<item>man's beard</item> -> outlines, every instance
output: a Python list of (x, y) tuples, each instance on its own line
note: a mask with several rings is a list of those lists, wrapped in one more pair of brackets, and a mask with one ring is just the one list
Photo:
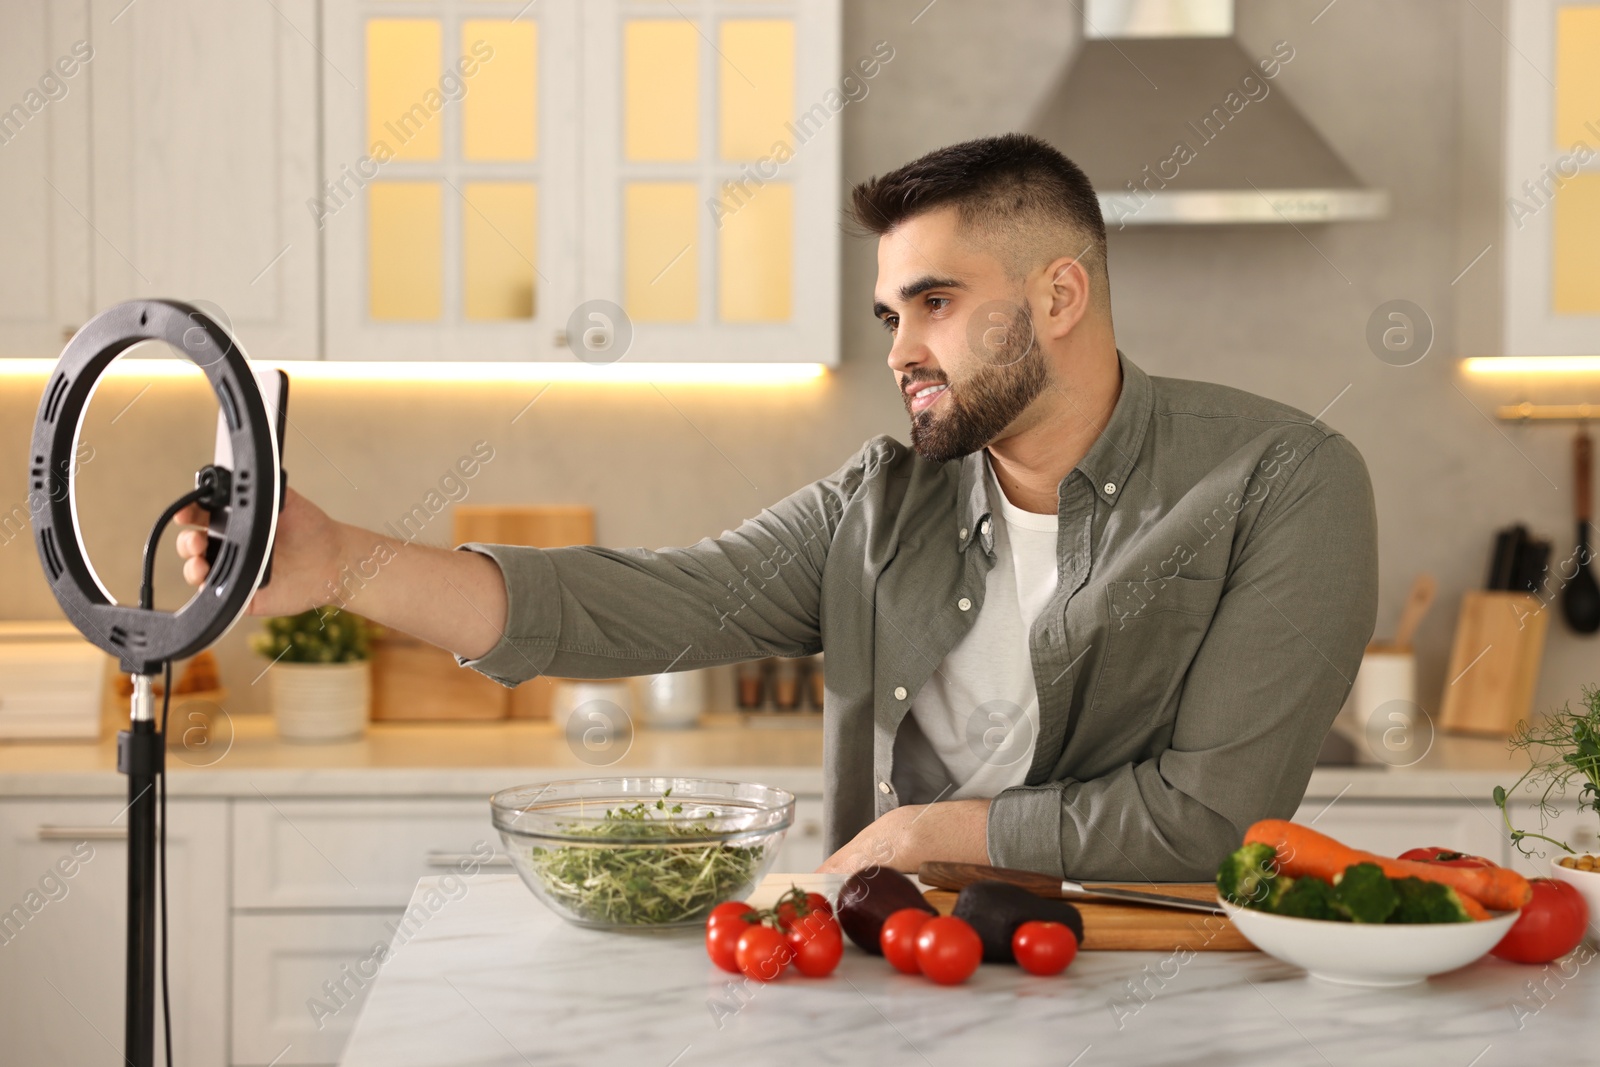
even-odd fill
[[(940, 463), (974, 453), (995, 439), (1022, 414), (1049, 382), (1045, 357), (1035, 344), (1028, 309), (1018, 308), (1002, 348), (974, 352), (980, 357), (973, 372), (957, 383), (950, 383), (935, 408), (942, 404), (944, 409), (936, 414), (932, 408), (911, 415), (911, 445), (925, 459)], [(905, 396), (908, 412), (911, 398)]]

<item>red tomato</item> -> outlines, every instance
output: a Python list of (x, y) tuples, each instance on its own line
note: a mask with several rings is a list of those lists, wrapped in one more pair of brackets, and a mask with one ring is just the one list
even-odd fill
[(706, 946), (708, 955), (716, 966), (731, 973), (741, 973), (736, 957), (737, 941), (750, 924), (739, 921), (725, 920), (719, 923), (708, 924), (706, 931)]
[(770, 981), (779, 977), (783, 969), (793, 958), (794, 952), (784, 935), (777, 930), (765, 925), (748, 925), (738, 938), (735, 951), (737, 967), (746, 977), (758, 981)]
[(1030, 974), (1048, 976), (1059, 974), (1073, 961), (1078, 949), (1078, 940), (1070, 927), (1053, 921), (1028, 921), (1021, 924), (1013, 934), (1012, 947), (1017, 963)]
[(820, 912), (832, 916), (834, 911), (827, 899), (823, 894), (815, 892), (806, 892), (806, 898), (808, 905), (813, 912)]
[(975, 972), (981, 961), (983, 949), (980, 937), (967, 922), (954, 916), (931, 917), (921, 927), (916, 938), (916, 959), (921, 972), (938, 984), (953, 985), (962, 983)]
[(920, 973), (920, 967), (917, 960), (917, 937), (922, 927), (935, 917), (921, 908), (905, 908), (892, 913), (885, 922), (880, 932), (879, 943), (884, 956), (899, 972), (912, 975)]
[(1547, 963), (1572, 951), (1583, 939), (1588, 922), (1588, 907), (1582, 895), (1571, 884), (1546, 878), (1530, 879), (1533, 890), (1532, 900), (1523, 907), (1517, 921), (1490, 953), (1496, 957), (1518, 963)]
[(1430, 846), (1422, 848), (1415, 848), (1402, 853), (1398, 858), (1404, 860), (1431, 863), (1444, 866), (1463, 867), (1477, 867), (1484, 868), (1498, 866), (1491, 861), (1483, 857), (1463, 853), (1438, 846)]
[(713, 908), (708, 917), (707, 922), (708, 928), (725, 921), (735, 921), (748, 925), (747, 920), (743, 917), (754, 911), (748, 903), (741, 901), (729, 901), (719, 904)]
[(811, 912), (805, 915), (793, 918), (784, 927), (785, 934), (792, 947), (798, 952), (801, 946), (819, 934), (824, 933), (831, 927), (834, 933), (841, 933), (836, 920), (830, 915), (819, 912)]
[[(838, 924), (828, 917), (825, 924), (817, 923), (810, 936), (795, 949), (794, 964), (803, 976), (816, 978), (825, 977), (835, 969), (843, 955), (843, 936)], [(823, 918), (814, 913), (806, 919)]]

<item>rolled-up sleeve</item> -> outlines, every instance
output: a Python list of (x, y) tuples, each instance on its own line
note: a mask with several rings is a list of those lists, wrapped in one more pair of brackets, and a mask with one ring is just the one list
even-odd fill
[(1061, 780), (1006, 789), (993, 799), (987, 821), (989, 857), (997, 865), (1042, 871), (1072, 878), (1171, 881), (1212, 878), (1221, 857), (1237, 847), (1245, 829), (1259, 818), (1292, 816), (1304, 794), (1320, 745), (1347, 694), (1374, 626), (1377, 594), (1376, 512), (1365, 464), (1348, 440), (1331, 434), (1315, 447), (1264, 509), (1237, 557), (1208, 630), (1185, 676), (1169, 749), (1091, 780)]
[(605, 678), (680, 670), (761, 657), (810, 655), (821, 650), (820, 603), (824, 563), (842, 513), (889, 440), (875, 437), (831, 476), (807, 485), (733, 530), (688, 547), (653, 550), (582, 546), (549, 549), (470, 542), (457, 547), (489, 555), (500, 566), (506, 587), (507, 624), (496, 645), (479, 658), (456, 660), (508, 687), (545, 673), (566, 677)]

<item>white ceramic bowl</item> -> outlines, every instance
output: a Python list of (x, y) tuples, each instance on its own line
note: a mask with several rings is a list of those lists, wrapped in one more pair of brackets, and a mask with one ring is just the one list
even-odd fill
[(1589, 918), (1588, 928), (1590, 936), (1600, 939), (1600, 873), (1584, 871), (1563, 867), (1554, 859), (1551, 859), (1551, 878), (1572, 884), (1583, 897), (1588, 906)]
[(1422, 982), (1429, 976), (1455, 970), (1484, 956), (1499, 942), (1514, 923), (1519, 912), (1494, 912), (1487, 921), (1460, 923), (1402, 924), (1361, 924), (1280, 916), (1221, 902), (1239, 932), (1268, 955), (1305, 969), (1314, 977), (1341, 984), (1380, 987), (1406, 986)]

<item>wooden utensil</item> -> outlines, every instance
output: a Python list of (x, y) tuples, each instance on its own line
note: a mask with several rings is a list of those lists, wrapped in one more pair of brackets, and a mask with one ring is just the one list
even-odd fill
[(1576, 572), (1562, 591), (1562, 610), (1567, 623), (1577, 633), (1590, 634), (1600, 630), (1600, 588), (1590, 570), (1589, 526), (1591, 518), (1592, 441), (1586, 430), (1580, 429), (1574, 442), (1574, 468), (1577, 527), (1577, 543), (1575, 553)]
[(1215, 891), (1212, 887), (1208, 898), (1157, 892), (1154, 886), (1144, 885), (1129, 886), (1112, 883), (1083, 883), (1072, 880), (1062, 880), (1032, 872), (974, 864), (928, 861), (919, 866), (918, 877), (924, 884), (948, 890), (959, 890), (976, 881), (989, 880), (1006, 882), (1026, 889), (1042, 897), (1052, 897), (1074, 901), (1091, 898), (1123, 903), (1171, 908), (1221, 915), (1226, 913), (1215, 900)]
[(1531, 711), (1550, 613), (1541, 599), (1529, 593), (1467, 590), (1463, 595), (1441, 702), (1439, 724), (1445, 731), (1504, 737)]
[(1437, 579), (1430, 573), (1421, 573), (1415, 577), (1403, 608), (1393, 641), (1395, 647), (1404, 649), (1410, 648), (1416, 630), (1431, 607), (1437, 592)]

